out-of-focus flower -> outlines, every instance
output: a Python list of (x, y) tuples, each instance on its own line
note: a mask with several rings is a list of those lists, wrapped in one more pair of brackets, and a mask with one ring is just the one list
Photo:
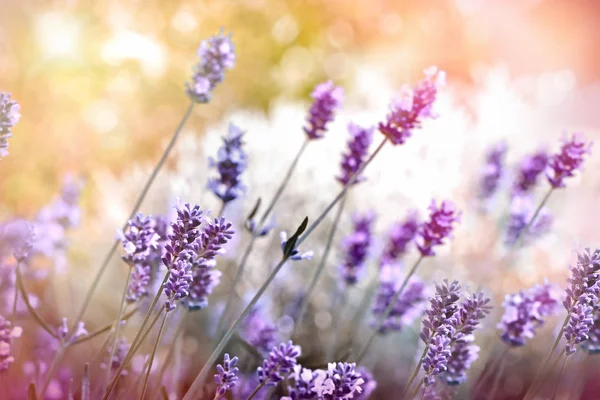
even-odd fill
[(270, 232), (275, 226), (275, 219), (272, 215), (271, 219), (258, 229), (257, 222), (254, 218), (248, 219), (245, 227), (248, 232), (255, 235), (257, 237), (262, 237), (267, 236)]
[(14, 339), (20, 337), (22, 333), (22, 329), (19, 327), (12, 327), (11, 322), (6, 319), (2, 316), (0, 316), (0, 373), (6, 371), (11, 363), (14, 362), (14, 357), (11, 355), (12, 351), (12, 343)]
[(534, 188), (537, 183), (538, 176), (545, 171), (548, 163), (548, 154), (544, 151), (539, 151), (533, 154), (525, 156), (520, 163), (513, 186), (513, 195), (520, 195), (528, 193)]
[(357, 283), (364, 271), (365, 265), (372, 240), (372, 226), (376, 215), (370, 211), (362, 215), (358, 214), (354, 215), (353, 222), (353, 231), (349, 236), (345, 237), (342, 243), (343, 261), (339, 268), (341, 277), (347, 285), (353, 285)]
[[(69, 334), (69, 329), (67, 317), (63, 317), (60, 325), (57, 331), (59, 338), (63, 341), (67, 339)], [(73, 341), (88, 335), (88, 331), (85, 328), (84, 322), (79, 321), (77, 325), (76, 329), (73, 335), (69, 339)]]
[[(535, 207), (529, 195), (516, 195), (512, 197), (510, 205), (510, 212), (507, 224), (505, 242), (506, 245), (511, 246), (515, 244), (532, 218), (535, 212)], [(526, 233), (525, 242), (542, 236), (550, 231), (553, 221), (552, 214), (545, 206), (539, 213)]]
[[(242, 399), (244, 400), (248, 398), (259, 384), (260, 383), (255, 373), (250, 375), (239, 375), (239, 379), (236, 385), (232, 391), (233, 399)], [(268, 391), (270, 391), (267, 389), (260, 390), (254, 395), (253, 400), (266, 400)]]
[(327, 124), (333, 121), (336, 109), (340, 107), (342, 100), (343, 102), (344, 93), (343, 89), (334, 85), (332, 81), (327, 81), (316, 86), (311, 95), (314, 101), (309, 111), (307, 119), (307, 125), (304, 130), (309, 139), (313, 140), (323, 138), (327, 130)]
[(206, 308), (208, 305), (208, 297), (213, 291), (216, 286), (220, 283), (221, 273), (220, 271), (215, 269), (213, 265), (208, 265), (201, 259), (202, 262), (198, 263), (196, 262), (192, 263), (190, 268), (192, 276), (191, 281), (187, 289), (188, 293), (186, 296), (181, 299), (182, 305), (191, 310), (200, 310)]
[[(126, 355), (129, 349), (129, 345), (124, 338), (120, 338), (117, 343), (114, 354), (111, 358), (112, 349), (108, 348), (108, 353), (109, 359), (101, 364), (101, 367), (104, 369), (110, 368), (111, 371), (117, 371), (121, 365), (124, 361)], [(128, 373), (127, 369), (124, 368), (121, 373), (121, 375), (127, 375)]]
[(407, 86), (403, 87), (400, 96), (392, 101), (386, 121), (379, 124), (379, 131), (383, 134), (395, 145), (400, 145), (405, 143), (408, 138), (412, 136), (412, 131), (421, 127), (423, 121), (428, 118), (436, 118), (437, 114), (433, 112), (432, 108), (437, 96), (438, 91), (445, 83), (445, 71), (438, 71), (437, 67), (430, 67), (424, 71), (426, 77), (416, 85), (414, 90)]
[(560, 152), (551, 156), (548, 162), (547, 175), (548, 180), (553, 188), (561, 188), (566, 186), (564, 182), (566, 178), (574, 176), (575, 172), (580, 169), (583, 163), (585, 155), (591, 153), (592, 142), (586, 143), (585, 136), (581, 133), (575, 133), (569, 138), (563, 138)]
[[(313, 251), (309, 251), (302, 253), (299, 249), (295, 248), (294, 248), (289, 258), (290, 259), (294, 261), (305, 260), (311, 260), (313, 255)], [(284, 249), (288, 239), (287, 234), (285, 231), (281, 231), (280, 234), (281, 247), (283, 251)]]
[(492, 147), (487, 153), (480, 180), (479, 193), (479, 197), (483, 200), (489, 200), (497, 191), (505, 174), (504, 160), (507, 149), (506, 142), (500, 142)]
[(247, 167), (247, 156), (242, 147), (243, 144), (242, 139), (244, 132), (233, 124), (229, 124), (228, 136), (223, 138), (223, 146), (219, 148), (216, 159), (209, 158), (209, 166), (216, 169), (219, 177), (211, 178), (208, 183), (208, 188), (225, 203), (229, 202), (236, 199), (244, 193), (245, 187), (241, 181), (241, 175)]
[(186, 91), (188, 95), (194, 102), (201, 103), (206, 103), (210, 101), (217, 85), (224, 80), (226, 70), (234, 68), (236, 57), (233, 44), (231, 40), (231, 35), (226, 35), (221, 31), (219, 34), (201, 42), (197, 52), (199, 59), (200, 59), (194, 68), (194, 73), (190, 82), (186, 82)]
[(224, 399), (226, 393), (232, 389), (236, 384), (238, 380), (237, 374), (239, 370), (236, 366), (238, 362), (238, 357), (230, 358), (229, 354), (226, 353), (224, 356), (224, 360), (223, 365), (217, 365), (217, 371), (218, 373), (214, 375), (214, 379), (217, 385), (217, 393), (218, 399)]
[(300, 346), (293, 345), (292, 341), (288, 341), (287, 343), (282, 343), (271, 350), (267, 359), (265, 359), (262, 366), (257, 369), (257, 371), (260, 383), (266, 386), (274, 386), (279, 382), (287, 378), (292, 371), (297, 362), (297, 358), (301, 355), (301, 350)]
[(368, 400), (376, 389), (377, 387), (377, 383), (374, 379), (372, 375), (367, 369), (363, 367), (359, 367), (356, 371), (360, 374), (364, 382), (361, 386), (362, 392), (363, 393), (355, 394), (353, 398), (356, 400)]
[[(373, 138), (374, 129), (373, 127), (365, 128), (353, 123), (348, 124), (348, 129), (351, 138), (348, 142), (348, 151), (342, 155), (341, 172), (337, 179), (343, 186), (347, 185), (358, 171), (360, 169), (366, 158)], [(354, 184), (367, 180), (363, 175), (354, 179)]]
[(417, 234), (419, 226), (417, 218), (417, 213), (414, 211), (410, 211), (404, 221), (396, 223), (393, 225), (388, 235), (388, 241), (383, 253), (381, 260), (381, 265), (391, 264), (400, 259), (406, 253), (408, 245), (413, 241)]
[(278, 337), (278, 331), (275, 325), (263, 314), (259, 308), (254, 308), (245, 319), (241, 332), (243, 339), (249, 343), (262, 353), (268, 353), (273, 348), (277, 341)]
[(12, 129), (19, 121), (21, 116), (19, 112), (20, 110), (20, 105), (15, 100), (11, 100), (11, 93), (4, 92), (0, 92), (0, 158), (8, 156), (8, 139), (12, 137)]
[(422, 256), (435, 256), (434, 247), (443, 244), (446, 238), (450, 238), (455, 223), (460, 221), (461, 212), (457, 211), (453, 202), (446, 200), (442, 201), (438, 208), (434, 199), (429, 206), (430, 214), (430, 220), (420, 225), (416, 238), (417, 246)]

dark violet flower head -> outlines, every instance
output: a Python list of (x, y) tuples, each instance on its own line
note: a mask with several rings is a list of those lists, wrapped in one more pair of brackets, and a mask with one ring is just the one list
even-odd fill
[(447, 369), (445, 373), (441, 376), (444, 382), (449, 385), (457, 385), (463, 383), (467, 378), (467, 373), (472, 364), (477, 360), (480, 348), (476, 345), (468, 343), (455, 343), (452, 347), (450, 356), (446, 365)]
[(440, 71), (435, 67), (430, 67), (424, 71), (426, 77), (416, 85), (414, 90), (407, 86), (403, 87), (400, 97), (394, 99), (390, 106), (390, 111), (387, 116), (385, 123), (380, 123), (378, 127), (380, 132), (386, 136), (394, 145), (400, 145), (405, 143), (408, 138), (412, 135), (412, 131), (421, 127), (423, 121), (428, 118), (436, 118), (438, 115), (433, 112), (432, 108), (437, 96), (438, 90), (445, 84), (445, 75), (444, 71)]
[(14, 357), (11, 355), (12, 351), (12, 344), (13, 340), (20, 337), (22, 333), (22, 329), (19, 327), (13, 327), (10, 321), (1, 316), (0, 317), (0, 373), (5, 372), (8, 368), (11, 363), (14, 362)]
[(217, 159), (210, 158), (210, 167), (215, 168), (218, 173), (218, 177), (210, 178), (208, 184), (208, 188), (225, 203), (229, 202), (236, 199), (244, 193), (246, 189), (241, 180), (241, 175), (247, 167), (247, 156), (242, 147), (243, 144), (242, 139), (244, 132), (234, 124), (230, 124), (229, 129), (228, 136), (223, 138), (223, 146), (218, 150)]
[[(344, 186), (350, 183), (351, 180), (361, 167), (366, 159), (373, 137), (374, 129), (373, 127), (365, 128), (351, 122), (347, 127), (351, 137), (348, 143), (348, 151), (342, 155), (341, 172), (337, 179)], [(363, 175), (354, 179), (354, 184), (364, 181), (366, 179)]]
[(202, 41), (197, 53), (200, 59), (194, 68), (194, 74), (190, 82), (186, 82), (186, 91), (188, 95), (194, 102), (201, 103), (207, 103), (211, 100), (213, 92), (217, 85), (224, 80), (226, 70), (234, 68), (236, 57), (233, 44), (231, 40), (231, 35), (225, 35), (222, 31), (217, 35), (206, 40)]
[(236, 366), (238, 362), (238, 357), (230, 358), (229, 354), (226, 353), (224, 356), (224, 360), (223, 365), (217, 365), (217, 371), (218, 373), (214, 375), (214, 379), (217, 385), (217, 399), (226, 399), (225, 394), (233, 388), (236, 384), (238, 380), (237, 374), (239, 370)]
[(507, 149), (506, 142), (500, 142), (492, 147), (487, 153), (480, 180), (479, 197), (483, 200), (489, 200), (496, 192), (500, 185), (505, 172), (504, 160)]
[(551, 156), (548, 162), (548, 166), (546, 173), (549, 182), (553, 188), (561, 188), (566, 186), (564, 182), (566, 178), (574, 176), (576, 171), (582, 167), (585, 155), (591, 153), (592, 142), (586, 143), (584, 135), (580, 133), (575, 133), (569, 138), (563, 138), (560, 152)]
[(11, 93), (4, 92), (0, 92), (0, 159), (8, 155), (8, 139), (12, 137), (12, 129), (19, 121), (21, 116), (19, 112), (20, 110), (20, 105), (15, 100), (11, 100)]
[(537, 183), (538, 176), (544, 172), (548, 163), (548, 154), (544, 151), (539, 151), (535, 153), (527, 156), (523, 158), (519, 165), (515, 181), (513, 185), (513, 195), (529, 193), (534, 188)]
[[(406, 288), (400, 295), (395, 305), (381, 327), (378, 333), (383, 334), (392, 331), (399, 331), (408, 326), (421, 314), (426, 297), (425, 285), (423, 281), (416, 277), (412, 277), (408, 283)], [(402, 271), (399, 268), (391, 266), (383, 266), (380, 272), (380, 281), (372, 311), (377, 320), (386, 310), (395, 294), (399, 290), (403, 277)]]
[(340, 107), (342, 100), (343, 102), (344, 93), (343, 89), (334, 85), (332, 81), (327, 81), (316, 86), (311, 95), (314, 101), (309, 111), (307, 121), (307, 125), (304, 130), (309, 139), (313, 140), (323, 138), (327, 128), (327, 124), (333, 121), (336, 109)]
[(301, 354), (301, 350), (300, 346), (293, 345), (292, 341), (288, 341), (287, 343), (282, 343), (278, 346), (272, 349), (267, 359), (265, 359), (262, 366), (257, 369), (259, 381), (266, 386), (276, 386), (277, 383), (287, 378), (297, 363), (297, 359)]
[(423, 380), (424, 386), (429, 386), (435, 383), (435, 377), (440, 374), (446, 371), (448, 362), (451, 355), (451, 340), (448, 336), (440, 334), (435, 334), (429, 343), (427, 352), (423, 360), (422, 367), (425, 373)]
[(352, 285), (356, 284), (363, 274), (370, 247), (372, 242), (372, 226), (375, 219), (375, 214), (370, 211), (364, 214), (356, 214), (353, 219), (353, 232), (348, 236), (344, 238), (342, 243), (343, 261), (339, 268), (341, 276), (346, 285)]
[(417, 246), (422, 256), (431, 256), (435, 255), (434, 248), (436, 246), (444, 244), (446, 238), (450, 238), (455, 223), (459, 222), (461, 214), (452, 202), (447, 200), (442, 201), (438, 208), (434, 199), (429, 207), (430, 213), (430, 217), (429, 221), (423, 223), (419, 228), (416, 238)]
[[(513, 246), (519, 238), (535, 213), (535, 206), (530, 195), (516, 195), (512, 197), (510, 205), (510, 212), (507, 224), (505, 242), (506, 246)], [(526, 233), (525, 242), (541, 237), (551, 230), (553, 222), (553, 216), (545, 206), (540, 212)]]
[[(290, 257), (289, 258), (294, 261), (305, 260), (311, 260), (313, 255), (313, 251), (309, 251), (302, 253), (299, 249), (295, 248), (292, 252)], [(287, 234), (285, 231), (281, 231), (280, 233), (281, 247), (283, 251), (285, 249), (285, 245), (288, 239)]]
[(275, 325), (263, 314), (259, 308), (254, 308), (246, 318), (243, 325), (241, 332), (243, 339), (249, 343), (262, 353), (267, 354), (276, 345), (278, 338), (278, 331)]
[(422, 330), (420, 337), (427, 346), (436, 335), (448, 336), (451, 337), (455, 332), (458, 325), (459, 317), (459, 305), (457, 304), (461, 293), (461, 288), (457, 281), (450, 283), (445, 279), (442, 284), (436, 284), (436, 290), (434, 295), (429, 298), (430, 307), (425, 313)]
[(404, 221), (398, 222), (393, 225), (388, 235), (388, 242), (384, 250), (381, 261), (381, 265), (389, 264), (399, 260), (406, 253), (408, 245), (415, 239), (418, 231), (419, 225), (416, 211), (410, 211)]

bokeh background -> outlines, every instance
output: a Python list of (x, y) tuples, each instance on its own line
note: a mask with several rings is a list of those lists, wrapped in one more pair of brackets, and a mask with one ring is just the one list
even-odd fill
[[(345, 107), (326, 140), (310, 149), (277, 210), (278, 220), (289, 230), (304, 215), (316, 215), (336, 191), (337, 156), (346, 140), (345, 127), (349, 120), (373, 124), (385, 116), (388, 101), (403, 83), (416, 81), (425, 67), (434, 64), (448, 72), (448, 85), (437, 107), (442, 117), (427, 125), (400, 153), (388, 148), (370, 168), (369, 181), (351, 196), (352, 209), (376, 208), (379, 218), (377, 229), (381, 235), (411, 207), (424, 212), (431, 196), (453, 198), (466, 213), (452, 245), (422, 273), (429, 278), (454, 277), (486, 289), (498, 307), (504, 295), (547, 278), (563, 285), (574, 249), (598, 242), (597, 197), (600, 193), (599, 157), (589, 159), (584, 174), (567, 189), (554, 195), (549, 205), (555, 216), (555, 229), (510, 265), (497, 264), (502, 250), (491, 251), (509, 200), (506, 194), (483, 216), (476, 203), (476, 187), (485, 150), (502, 139), (509, 144), (508, 161), (513, 166), (524, 154), (541, 148), (556, 150), (562, 129), (584, 131), (591, 140), (600, 136), (600, 53), (596, 50), (600, 37), (600, 2), (593, 0), (425, 0), (421, 1), (363, 0), (294, 1), (290, 0), (140, 1), (0, 1), (0, 91), (10, 91), (22, 107), (22, 117), (10, 142), (10, 156), (0, 162), (0, 220), (15, 216), (31, 218), (57, 195), (66, 174), (84, 179), (81, 226), (70, 233), (68, 273), (54, 282), (68, 301), (55, 300), (58, 315), (69, 314), (86, 289), (94, 271), (129, 212), (131, 205), (189, 103), (183, 88), (194, 64), (198, 42), (223, 28), (233, 33), (238, 60), (210, 104), (196, 107), (178, 147), (142, 209), (163, 214), (178, 196), (216, 210), (217, 202), (205, 189), (208, 156), (214, 153), (231, 120), (246, 129), (250, 160), (248, 197), (226, 211), (232, 219), (243, 217), (258, 196), (273, 192), (278, 181), (271, 171), (284, 171), (302, 140), (301, 129), (313, 85), (329, 78), (346, 89)], [(118, 305), (109, 286), (123, 281), (124, 270), (116, 267), (99, 292), (88, 323), (110, 320)], [(316, 297), (314, 323), (326, 332), (332, 316), (318, 311), (319, 304), (328, 304), (326, 285)], [(263, 278), (260, 271), (249, 277), (247, 290)], [(306, 245), (319, 253), (319, 234)], [(392, 360), (377, 360), (380, 369), (391, 368)], [(238, 255), (236, 242), (231, 247), (231, 262)], [(350, 228), (349, 213), (339, 235)], [(548, 342), (531, 346), (542, 353)], [(333, 268), (328, 281), (335, 281)]]

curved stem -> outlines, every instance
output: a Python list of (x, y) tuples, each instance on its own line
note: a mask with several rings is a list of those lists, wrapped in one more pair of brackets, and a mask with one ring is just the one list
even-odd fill
[(406, 276), (400, 287), (394, 294), (389, 304), (377, 323), (374, 330), (370, 335), (367, 341), (359, 353), (356, 362), (360, 363), (367, 352), (370, 346), (374, 340), (376, 336), (395, 306), (400, 296), (406, 287), (409, 280), (414, 274), (424, 257), (421, 255), (414, 264), (409, 272)]
[[(110, 354), (109, 360), (113, 360), (116, 350), (119, 338), (120, 331), (121, 325), (121, 321), (125, 307), (127, 293), (131, 279), (132, 267), (129, 267), (128, 273), (124, 289), (122, 294), (121, 299), (118, 315), (113, 328), (115, 331), (114, 339), (112, 347)], [(110, 377), (110, 368), (107, 368), (104, 385), (108, 384)]]
[[(149, 190), (173, 148), (194, 107), (194, 103), (191, 101), (184, 115), (165, 150), (162, 155), (145, 184), (144, 188), (138, 197), (129, 217), (121, 229), (126, 230), (128, 220), (133, 218), (138, 211)], [(100, 281), (108, 266), (110, 261), (116, 250), (120, 242), (118, 239), (113, 244), (92, 282), (91, 286), (87, 293), (80, 310), (71, 328), (71, 334), (76, 331), (77, 324), (81, 321), (91, 301), (92, 296), (97, 289)]]
[(147, 389), (149, 377), (151, 373), (152, 368), (154, 359), (158, 345), (159, 345), (162, 334), (169, 312), (165, 312), (164, 316), (161, 323), (157, 337), (154, 344), (146, 374), (140, 399), (143, 400)]
[(25, 289), (23, 282), (21, 271), (21, 263), (19, 262), (16, 267), (16, 279), (17, 287), (20, 292), (23, 299), (30, 314), (47, 333), (55, 339), (59, 339), (56, 333), (43, 319), (32, 306), (28, 295)]
[(264, 382), (258, 385), (248, 397), (246, 400), (251, 400), (258, 392), (258, 391), (264, 387)]

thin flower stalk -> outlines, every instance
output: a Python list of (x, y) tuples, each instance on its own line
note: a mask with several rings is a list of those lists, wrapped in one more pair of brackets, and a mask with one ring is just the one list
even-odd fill
[(163, 331), (165, 324), (169, 314), (168, 310), (164, 315), (159, 329), (157, 337), (154, 344), (152, 352), (150, 356), (149, 363), (148, 367), (146, 371), (142, 392), (140, 399), (144, 399), (146, 392), (148, 384), (149, 377), (151, 373), (154, 359)]
[[(171, 344), (169, 345), (169, 349), (164, 361), (163, 362), (160, 370), (156, 380), (157, 383), (161, 384), (165, 373), (167, 369), (173, 358), (177, 342), (182, 334), (186, 325), (188, 315), (190, 311), (186, 309), (181, 317), (178, 325), (173, 336)], [(158, 392), (155, 397), (155, 399), (158, 395)]]

